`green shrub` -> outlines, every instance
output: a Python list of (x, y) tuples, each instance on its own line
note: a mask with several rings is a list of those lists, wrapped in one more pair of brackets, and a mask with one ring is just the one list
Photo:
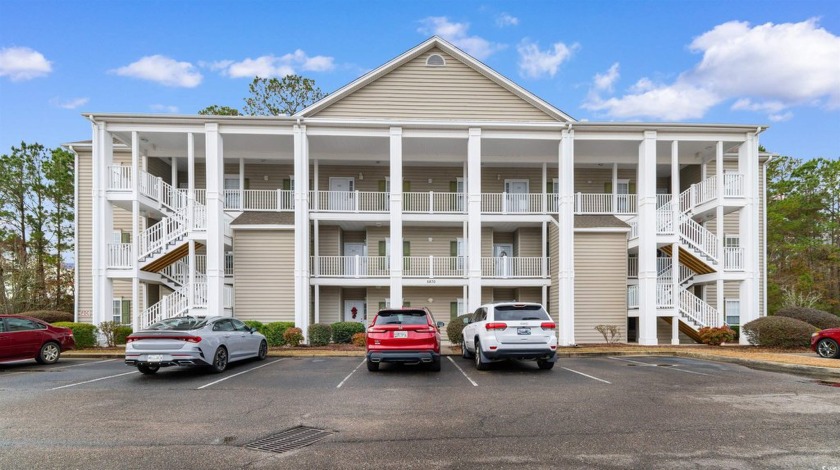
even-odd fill
[(366, 345), (366, 335), (364, 332), (361, 332), (353, 334), (351, 342), (353, 345), (361, 347), (365, 347)]
[(264, 334), (265, 334), (264, 329), (265, 331), (265, 325), (259, 321), (253, 320), (246, 320), (242, 322), (247, 325), (249, 327), (254, 329), (258, 332)]
[(329, 324), (321, 323), (317, 323), (309, 326), (308, 337), (310, 345), (315, 346), (324, 346), (329, 344), (332, 334), (332, 329)]
[(118, 328), (121, 326), (119, 323), (111, 321), (100, 322), (99, 329), (105, 338), (107, 347), (113, 347), (117, 345), (115, 336)]
[(786, 307), (777, 311), (774, 315), (778, 316), (791, 318), (803, 321), (812, 325), (819, 329), (823, 329), (840, 327), (840, 317), (821, 310), (805, 307)]
[(19, 313), (23, 315), (39, 319), (48, 323), (65, 322), (73, 322), (74, 318), (73, 313), (69, 312), (45, 310), (41, 310), (37, 311), (34, 311)]
[(730, 342), (734, 340), (736, 336), (736, 333), (726, 325), (719, 327), (705, 327), (700, 329), (698, 333), (702, 342), (709, 345), (718, 346), (725, 342)]
[(303, 340), (302, 329), (295, 327), (289, 327), (284, 331), (283, 335), (284, 343), (289, 345), (293, 347), (298, 347)]
[(76, 348), (80, 349), (91, 348), (97, 345), (97, 334), (98, 328), (94, 325), (86, 323), (62, 322), (58, 322), (53, 324), (54, 326), (70, 328), (73, 332)]
[(790, 348), (797, 347), (809, 347), (811, 334), (818, 330), (814, 326), (800, 320), (787, 317), (775, 316), (769, 316), (754, 320), (741, 327), (742, 332), (746, 337), (750, 344), (772, 347)]
[(265, 335), (269, 346), (281, 346), (287, 344), (283, 335), (286, 330), (295, 326), (294, 322), (272, 322), (263, 325), (263, 330), (261, 333)]
[(126, 339), (133, 331), (132, 327), (124, 325), (119, 325), (116, 329), (114, 333), (114, 341), (115, 345), (122, 345), (126, 344)]
[(350, 343), (354, 334), (359, 333), (364, 333), (365, 329), (364, 325), (359, 322), (337, 322), (332, 324), (332, 340), (336, 343)]
[(446, 328), (446, 333), (449, 340), (453, 345), (461, 345), (463, 342), (463, 337), (462, 333), (465, 326), (464, 320), (464, 316), (459, 316), (454, 319), (450, 320)]

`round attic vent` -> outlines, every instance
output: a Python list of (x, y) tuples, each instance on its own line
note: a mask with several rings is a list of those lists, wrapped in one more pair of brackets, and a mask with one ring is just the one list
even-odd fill
[(437, 54), (431, 54), (427, 59), (426, 64), (427, 66), (440, 67), (445, 66), (445, 60), (441, 55)]

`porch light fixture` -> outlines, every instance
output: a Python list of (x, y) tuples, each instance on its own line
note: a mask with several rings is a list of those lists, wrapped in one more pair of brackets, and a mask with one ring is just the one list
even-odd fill
[(268, 181), (269, 180), (269, 176), (268, 175), (264, 175), (264, 181)]
[(364, 178), (363, 174), (360, 171), (359, 176), (359, 180), (363, 180)]
[(433, 303), (433, 297), (432, 299), (431, 297), (427, 299), (428, 301), (428, 303)]

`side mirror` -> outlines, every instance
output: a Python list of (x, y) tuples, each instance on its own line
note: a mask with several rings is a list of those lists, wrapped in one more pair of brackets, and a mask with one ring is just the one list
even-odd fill
[(440, 321), (437, 322), (437, 327), (440, 328), (444, 327), (444, 322)]
[(255, 332), (257, 332), (257, 329), (253, 327), (249, 327), (249, 330), (252, 335)]
[(470, 323), (471, 322), (470, 318), (466, 317), (463, 320), (464, 325), (466, 325)]

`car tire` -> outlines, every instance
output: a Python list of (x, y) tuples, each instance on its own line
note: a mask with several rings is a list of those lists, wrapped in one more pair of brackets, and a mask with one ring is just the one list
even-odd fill
[(160, 367), (155, 365), (155, 366), (151, 365), (139, 364), (137, 367), (139, 371), (140, 372), (145, 375), (153, 375), (157, 373)]
[(228, 354), (227, 350), (224, 346), (220, 346), (216, 351), (213, 357), (213, 361), (211, 365), (211, 368), (214, 373), (219, 373), (223, 372), (226, 368), (228, 364)]
[(482, 371), (488, 369), (489, 365), (487, 361), (485, 361), (483, 354), (481, 351), (480, 343), (477, 339), (475, 342), (475, 350), (474, 354), (475, 364), (476, 369)]
[(434, 372), (440, 372), (441, 370), (441, 359), (439, 358), (435, 360), (430, 364), (429, 369)]
[(837, 342), (829, 338), (825, 338), (820, 340), (817, 344), (816, 350), (819, 356), (825, 358), (840, 358), (840, 347)]
[(554, 366), (555, 362), (550, 361), (546, 360), (538, 360), (537, 363), (539, 369), (544, 370), (551, 370)]
[(366, 361), (368, 371), (373, 372), (378, 371), (379, 369), (379, 363), (373, 362), (369, 360)]
[(469, 352), (466, 345), (467, 343), (468, 342), (464, 341), (461, 346), (462, 348), (462, 358), (467, 359), (472, 359), (473, 355)]
[(44, 344), (40, 349), (38, 354), (35, 359), (39, 364), (52, 364), (56, 363), (59, 359), (61, 351), (60, 346), (56, 343), (51, 341)]
[(267, 343), (264, 339), (260, 344), (258, 352), (257, 359), (261, 361), (265, 359), (267, 356), (267, 347), (268, 349)]

